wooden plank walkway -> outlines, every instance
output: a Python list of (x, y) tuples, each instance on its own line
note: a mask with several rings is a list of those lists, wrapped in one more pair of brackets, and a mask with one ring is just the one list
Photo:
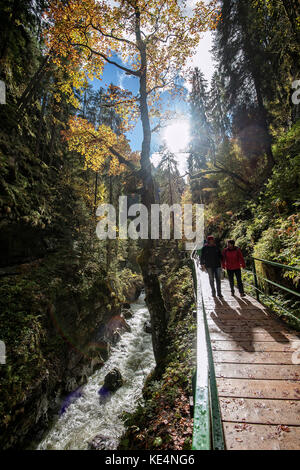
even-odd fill
[[(298, 364), (300, 355), (300, 334), (291, 329), (264, 308), (261, 304), (249, 296), (241, 298), (237, 292), (236, 297), (231, 296), (228, 280), (222, 281), (222, 292), (224, 299), (212, 298), (207, 274), (201, 273), (202, 289), (213, 353), (226, 449), (233, 450), (300, 450), (300, 364)], [(292, 354), (299, 350), (298, 358)]]

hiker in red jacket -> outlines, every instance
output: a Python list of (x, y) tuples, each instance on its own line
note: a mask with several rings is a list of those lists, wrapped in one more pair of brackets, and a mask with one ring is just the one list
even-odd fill
[(223, 250), (222, 256), (223, 256), (222, 264), (222, 268), (227, 270), (231, 291), (232, 296), (234, 296), (234, 275), (236, 276), (239, 292), (242, 298), (245, 296), (244, 289), (241, 276), (241, 268), (245, 268), (245, 262), (240, 248), (236, 247), (234, 239), (227, 242), (227, 248)]

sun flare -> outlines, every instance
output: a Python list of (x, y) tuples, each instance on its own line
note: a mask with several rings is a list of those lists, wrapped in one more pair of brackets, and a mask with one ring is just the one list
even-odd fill
[(189, 131), (189, 122), (186, 120), (179, 120), (174, 122), (165, 129), (162, 135), (163, 140), (166, 144), (169, 150), (174, 153), (185, 152), (187, 151), (187, 147), (189, 143), (190, 136)]

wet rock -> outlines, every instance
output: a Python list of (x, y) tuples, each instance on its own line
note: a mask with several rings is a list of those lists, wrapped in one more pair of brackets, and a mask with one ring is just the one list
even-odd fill
[(103, 339), (111, 344), (115, 345), (119, 340), (121, 338), (121, 334), (125, 332), (130, 332), (131, 328), (123, 317), (119, 315), (114, 315), (108, 322), (105, 326), (104, 334), (103, 335)]
[(103, 434), (97, 434), (88, 444), (89, 451), (90, 450), (116, 450), (118, 445), (118, 442), (114, 439), (110, 437), (102, 435)]
[(42, 416), (46, 416), (49, 407), (49, 403), (48, 399), (46, 395), (42, 395), (40, 400), (39, 401), (37, 406), (37, 410), (35, 418), (36, 423), (39, 421)]
[(119, 331), (118, 330), (114, 332), (111, 335), (110, 340), (112, 345), (115, 346), (121, 338), (121, 335)]
[(143, 280), (141, 275), (135, 277), (130, 279), (128, 283), (124, 292), (125, 297), (126, 301), (126, 304), (133, 302), (138, 299), (143, 288)]
[(120, 369), (114, 368), (105, 376), (104, 383), (103, 387), (107, 390), (111, 392), (113, 392), (120, 388), (123, 384), (123, 381), (122, 376), (119, 370)]
[(126, 309), (130, 309), (131, 306), (130, 303), (123, 303), (122, 308)]
[(142, 290), (142, 286), (135, 285), (130, 288), (129, 287), (126, 295), (127, 299), (131, 302), (133, 302), (138, 299), (138, 298), (140, 295)]
[(92, 361), (96, 368), (98, 368), (98, 365), (102, 366), (104, 362), (108, 359), (110, 352), (110, 344), (104, 341), (93, 341), (95, 342), (90, 342), (87, 346), (84, 352), (86, 358)]
[(133, 314), (132, 310), (127, 308), (123, 308), (121, 312), (121, 316), (127, 320), (128, 319), (132, 318)]
[(144, 326), (143, 330), (144, 328), (144, 332), (151, 334), (152, 333), (152, 329), (151, 324), (148, 320), (147, 322), (145, 322)]

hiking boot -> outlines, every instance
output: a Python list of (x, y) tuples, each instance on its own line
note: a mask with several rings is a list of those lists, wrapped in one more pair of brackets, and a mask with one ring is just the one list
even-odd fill
[(242, 297), (246, 297), (246, 294), (245, 293), (241, 293), (240, 296)]

